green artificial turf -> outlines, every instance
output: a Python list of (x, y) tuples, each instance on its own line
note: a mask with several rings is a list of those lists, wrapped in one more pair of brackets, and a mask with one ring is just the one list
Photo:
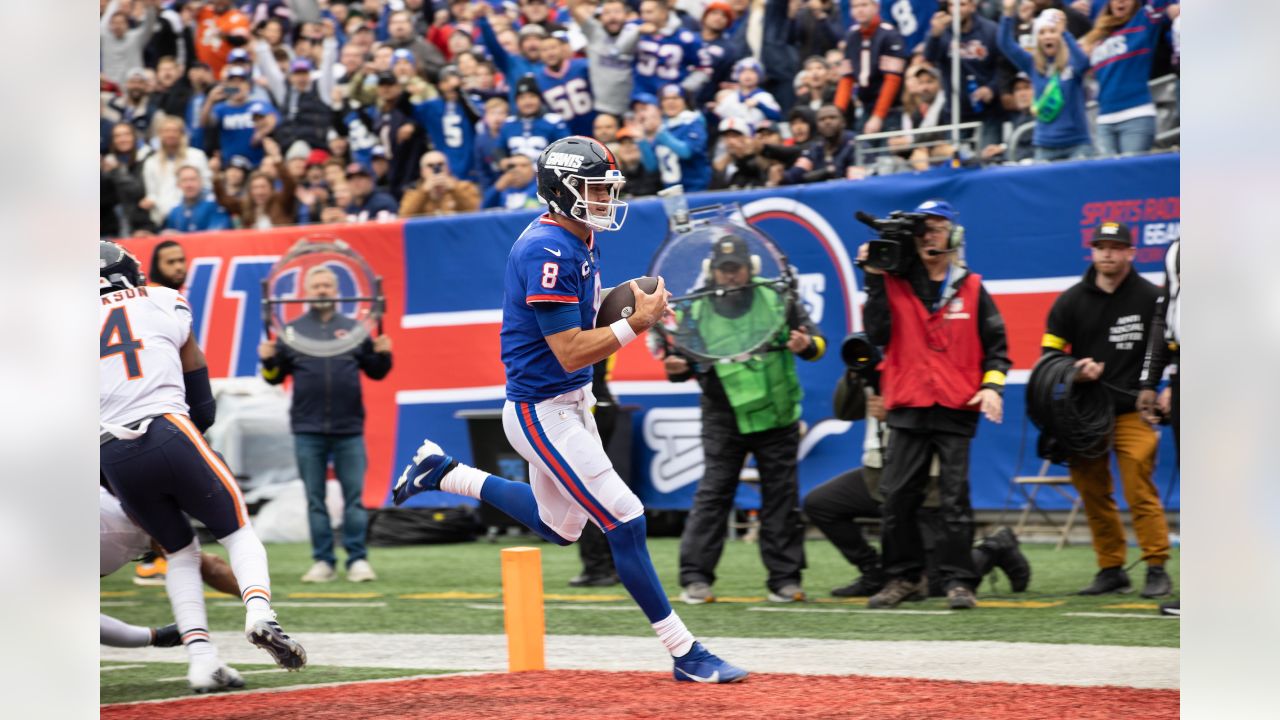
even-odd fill
[[(727, 543), (714, 590), (722, 600), (742, 599), (696, 606), (673, 603), (692, 631), (701, 636), (900, 640), (986, 640), (1177, 647), (1180, 624), (1175, 620), (1065, 616), (1075, 612), (1116, 613), (1148, 617), (1156, 614), (1156, 601), (1138, 598), (1145, 568), (1140, 564), (1130, 572), (1136, 591), (1131, 595), (1084, 598), (1070, 594), (1087, 584), (1097, 570), (1090, 547), (1069, 547), (1058, 553), (1052, 546), (1023, 544), (1034, 570), (1029, 592), (1012, 594), (1000, 573), (996, 591), (984, 581), (976, 610), (936, 615), (853, 612), (790, 612), (811, 609), (861, 611), (863, 602), (830, 602), (829, 589), (850, 582), (856, 574), (828, 542), (819, 539), (806, 542), (808, 565), (803, 581), (811, 602), (782, 605), (765, 602), (764, 574), (757, 545), (737, 541)], [(284, 629), (304, 639), (307, 632), (439, 633), (502, 634), (500, 549), (517, 545), (532, 545), (542, 549), (544, 593), (586, 599), (614, 596), (589, 606), (627, 606), (630, 602), (622, 588), (577, 589), (565, 583), (580, 570), (576, 547), (562, 548), (531, 539), (372, 549), (370, 559), (380, 578), (375, 583), (353, 584), (342, 580), (320, 585), (302, 584), (298, 579), (312, 563), (306, 544), (269, 545), (274, 600)], [(133, 624), (158, 625), (173, 621), (163, 588), (133, 586), (131, 566), (101, 581), (103, 611)], [(645, 635), (652, 632), (641, 612), (565, 610), (564, 606), (586, 607), (588, 602), (547, 598), (547, 633)], [(649, 544), (661, 580), (671, 597), (679, 593), (677, 578), (678, 540), (654, 537)], [(232, 596), (208, 598), (210, 626), (215, 630), (240, 630), (243, 626), (243, 610)], [(946, 610), (943, 599), (903, 604), (903, 610)], [(373, 607), (293, 606), (297, 603), (347, 603), (377, 604)], [(982, 603), (1047, 603), (1051, 607), (982, 607)], [(462, 593), (462, 597), (407, 599), (404, 595)], [(1178, 555), (1176, 548), (1168, 566), (1177, 587)], [(298, 597), (300, 593), (336, 594), (341, 597)]]
[[(191, 692), (185, 680), (187, 665), (183, 663), (162, 662), (138, 663), (103, 662), (100, 669), (100, 702), (104, 704), (190, 696)], [(310, 666), (300, 672), (287, 672), (273, 665), (236, 665), (236, 670), (243, 674), (247, 690), (339, 682), (350, 682), (428, 674), (432, 671), (380, 668), (364, 668), (321, 666)]]

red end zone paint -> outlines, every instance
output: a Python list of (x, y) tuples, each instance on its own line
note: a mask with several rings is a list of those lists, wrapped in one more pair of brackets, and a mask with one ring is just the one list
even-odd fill
[(742, 684), (708, 686), (674, 682), (669, 674), (625, 672), (548, 671), (355, 684), (273, 693), (226, 695), (164, 703), (104, 706), (99, 716), (104, 720), (229, 720), (253, 717), (306, 718), (310, 720), (393, 720), (413, 718), (472, 720), (479, 718), (656, 718), (710, 719), (777, 718), (912, 719), (971, 717), (993, 720), (1040, 718), (1106, 719), (1129, 717), (1155, 720), (1179, 718), (1179, 691), (1109, 687), (1076, 687), (839, 676), (754, 675)]

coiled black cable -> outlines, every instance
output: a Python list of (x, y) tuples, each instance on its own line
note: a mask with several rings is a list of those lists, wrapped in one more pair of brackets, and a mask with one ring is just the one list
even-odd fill
[(1113, 399), (1102, 382), (1075, 383), (1076, 358), (1066, 354), (1052, 353), (1041, 357), (1032, 370), (1026, 393), (1027, 415), (1041, 432), (1038, 455), (1057, 463), (1067, 462), (1072, 457), (1090, 459), (1101, 457), (1110, 450), (1115, 421)]

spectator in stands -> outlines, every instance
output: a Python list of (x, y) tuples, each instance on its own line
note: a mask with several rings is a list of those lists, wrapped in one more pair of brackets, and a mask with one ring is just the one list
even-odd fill
[(479, 118), (472, 104), (462, 91), (462, 80), (457, 66), (447, 65), (440, 72), (438, 97), (413, 105), (416, 121), (424, 127), (433, 147), (443, 153), (449, 163), (451, 175), (458, 178), (470, 177), (475, 164), (476, 154), (475, 146), (476, 124)]
[(484, 102), (484, 114), (478, 125), (475, 141), (476, 159), (476, 172), (482, 188), (489, 189), (503, 171), (499, 167), (501, 159), (504, 157), (501, 134), (509, 115), (509, 103), (505, 95), (490, 97)]
[(500, 152), (507, 156), (522, 154), (535, 160), (551, 141), (570, 135), (568, 129), (557, 114), (544, 111), (543, 99), (537, 82), (531, 74), (519, 79), (516, 84), (515, 102), (518, 115), (507, 120), (503, 126), (500, 135)]
[(1148, 152), (1154, 143), (1156, 131), (1156, 109), (1148, 85), (1157, 42), (1168, 27), (1169, 19), (1178, 16), (1180, 5), (1167, 5), (1167, 0), (1144, 2), (1137, 0), (1108, 0), (1097, 17), (1095, 27), (1080, 39), (1080, 46), (1089, 56), (1094, 75), (1098, 82), (1099, 113), (1096, 119), (1100, 151), (1106, 155)]
[(788, 31), (788, 43), (796, 49), (800, 57), (807, 57), (821, 55), (838, 46), (844, 30), (840, 23), (840, 11), (832, 0), (805, 0), (801, 3), (797, 0), (789, 3), (788, 14), (790, 21)]
[(385, 148), (381, 145), (375, 145), (372, 150), (368, 165), (370, 174), (374, 181), (375, 190), (393, 194), (390, 183), (390, 164)]
[(1071, 35), (1064, 32), (1065, 15), (1055, 10), (1049, 10), (1038, 16), (1034, 22), (1036, 45), (1034, 52), (1029, 53), (1018, 45), (1013, 35), (1015, 0), (1004, 0), (1005, 14), (1000, 23), (1000, 49), (1023, 72), (1031, 78), (1036, 97), (1031, 108), (1038, 121), (1033, 136), (1036, 159), (1048, 161), (1092, 157), (1095, 153), (1089, 131), (1083, 82), (1090, 61)]
[(543, 66), (534, 74), (547, 105), (560, 117), (573, 135), (586, 135), (590, 133), (595, 113), (587, 61), (583, 59), (573, 58), (569, 35), (566, 31), (558, 30), (542, 41), (540, 55)]
[(249, 80), (248, 102), (260, 101), (266, 102), (274, 105), (275, 101), (271, 90), (269, 90), (268, 72), (274, 72), (279, 75), (283, 75), (283, 71), (279, 70), (274, 54), (268, 54), (263, 57), (261, 63), (256, 64), (253, 56), (246, 47), (235, 47), (228, 53), (223, 73), (224, 80), (228, 77), (232, 69), (243, 70)]
[(220, 77), (228, 55), (233, 48), (243, 48), (249, 41), (250, 26), (248, 17), (233, 6), (232, 0), (212, 0), (211, 3), (200, 8), (196, 16), (197, 26), (195, 33), (197, 58), (209, 66), (216, 77)]
[(805, 106), (797, 106), (788, 114), (787, 121), (790, 132), (789, 145), (797, 147), (804, 147), (816, 137), (817, 111)]
[[(381, 222), (396, 219), (399, 208), (393, 197), (386, 193), (375, 190), (372, 177), (368, 169), (356, 162), (348, 166), (346, 183), (350, 193), (350, 201), (345, 208), (348, 221), (355, 222), (377, 221)], [(335, 198), (338, 193), (335, 188)]]
[(388, 37), (387, 44), (394, 49), (406, 48), (412, 52), (417, 61), (419, 71), (430, 81), (435, 82), (439, 71), (447, 62), (441, 50), (433, 44), (426, 42), (422, 36), (415, 33), (410, 13), (406, 10), (396, 10), (389, 15), (387, 26)]
[(644, 157), (637, 143), (635, 134), (630, 128), (624, 127), (618, 133), (615, 142), (608, 146), (618, 160), (619, 169), (628, 180), (623, 189), (624, 196), (629, 198), (654, 196), (662, 188), (661, 177), (655, 162), (652, 167), (646, 166)]
[(955, 155), (955, 148), (947, 140), (951, 135), (946, 132), (921, 132), (950, 122), (948, 97), (941, 92), (941, 79), (937, 69), (926, 63), (921, 63), (908, 72), (910, 81), (904, 94), (901, 128), (912, 132), (909, 136), (890, 138), (889, 147), (900, 147), (914, 144), (937, 143), (931, 146), (911, 148), (907, 159), (916, 171), (927, 170), (932, 164), (950, 159)]
[(852, 14), (855, 24), (844, 37), (844, 57), (840, 66), (840, 79), (834, 104), (846, 114), (846, 118), (853, 118), (851, 103), (855, 98), (862, 108), (860, 124), (856, 126), (865, 134), (877, 133), (887, 129), (885, 123), (900, 107), (899, 93), (908, 55), (904, 40), (894, 26), (881, 20), (878, 0), (852, 0)]
[(433, 98), (437, 95), (435, 88), (418, 74), (416, 61), (412, 53), (406, 49), (399, 49), (392, 52), (391, 71), (403, 87), (411, 103), (420, 103)]
[(752, 48), (752, 54), (758, 57), (765, 71), (760, 85), (775, 97), (783, 108), (794, 106), (795, 77), (801, 72), (801, 56), (788, 40), (789, 25), (787, 12), (791, 0), (765, 0), (763, 10), (763, 21), (761, 25), (759, 47), (754, 44), (754, 32), (746, 37)]
[(537, 183), (532, 159), (525, 155), (516, 154), (501, 160), (502, 174), (485, 194), (484, 208), (497, 208), (510, 210), (541, 207), (537, 195)]
[(150, 94), (151, 81), (146, 69), (139, 67), (127, 71), (124, 93), (111, 100), (109, 105), (118, 115), (120, 121), (129, 123), (134, 126), (140, 136), (149, 136), (151, 121), (156, 109)]
[(834, 103), (836, 95), (836, 86), (832, 81), (830, 67), (822, 56), (816, 55), (810, 57), (805, 61), (803, 71), (796, 80), (800, 83), (796, 89), (796, 102), (794, 108), (807, 108), (815, 113), (822, 105)]
[[(312, 79), (314, 68), (309, 60), (300, 58), (290, 62), (287, 83), (278, 71), (266, 73), (272, 84), (272, 92), (280, 101), (281, 122), (274, 132), (274, 136), (283, 147), (289, 147), (300, 140), (312, 147), (321, 147), (326, 143), (328, 130), (333, 125), (333, 111), (329, 104), (333, 86), (331, 61), (321, 67), (318, 82)], [(259, 47), (265, 47), (265, 43), (260, 43)]]
[(598, 113), (593, 123), (591, 136), (599, 142), (603, 144), (608, 145), (616, 141), (618, 134), (621, 129), (621, 125), (619, 117), (615, 115), (607, 113)]
[(153, 110), (178, 118), (185, 118), (193, 87), (182, 77), (182, 68), (172, 56), (164, 56), (157, 61), (155, 72), (155, 84), (149, 99)]
[[(359, 345), (335, 357), (319, 357), (302, 354), (279, 340), (262, 342), (258, 350), (264, 381), (278, 386), (292, 373), (294, 380), (290, 417), (299, 474), (306, 486), (310, 537), (314, 564), (302, 578), (302, 582), (327, 582), (336, 579), (333, 530), (326, 504), (327, 468), (331, 460), (343, 493), (343, 542), (347, 555), (347, 580), (353, 582), (372, 581), (377, 578), (366, 557), (367, 512), (361, 503), (367, 465), (363, 434), (365, 414), (359, 377), (362, 372), (372, 380), (382, 380), (392, 369), (391, 340), (385, 334), (373, 339), (365, 338)], [(307, 270), (302, 280), (305, 294), (309, 301), (306, 314), (288, 326), (300, 335), (327, 338), (356, 327), (354, 320), (339, 312), (331, 299), (339, 295), (337, 275), (325, 265), (316, 265)]]
[[(503, 46), (490, 21), (491, 8), (487, 2), (481, 2), (475, 6), (480, 15), (476, 23), (480, 30), (482, 42), (498, 67), (511, 85), (516, 80), (535, 73), (539, 66), (541, 41), (547, 37), (547, 31), (540, 25), (528, 25), (521, 28), (517, 35), (517, 44), (518, 52), (512, 52)], [(510, 99), (514, 101), (515, 85), (511, 87), (513, 93)]]
[(625, 113), (631, 96), (633, 80), (632, 69), (639, 32), (638, 25), (626, 23), (629, 9), (625, 0), (606, 0), (597, 7), (594, 0), (570, 0), (570, 11), (573, 19), (587, 40), (585, 51), (588, 63), (590, 84), (594, 100), (594, 110), (619, 116)]
[(719, 132), (727, 153), (713, 161), (713, 177), (710, 184), (710, 189), (744, 189), (766, 186), (768, 178), (765, 160), (759, 156), (752, 125), (741, 118), (731, 116), (722, 120), (719, 126)]
[(661, 123), (655, 127), (654, 114), (650, 109), (641, 125), (645, 137), (652, 145), (662, 176), (665, 188), (681, 183), (686, 192), (705, 190), (710, 182), (711, 170), (708, 155), (708, 133), (704, 116), (699, 112), (689, 109), (684, 90), (676, 83), (664, 85), (660, 91)]
[[(960, 80), (962, 84), (960, 116), (962, 122), (983, 122), (980, 146), (999, 143), (1000, 139), (1002, 111), (998, 101), (997, 25), (976, 13), (976, 0), (960, 0), (961, 39)], [(928, 41), (925, 48), (925, 58), (940, 71), (944, 93), (951, 98), (952, 56), (952, 19), (949, 12), (940, 10), (931, 17)]]
[(206, 145), (206, 128), (201, 119), (201, 115), (208, 93), (214, 86), (214, 77), (208, 65), (198, 62), (188, 68), (186, 75), (186, 81), (191, 89), (191, 94), (186, 103), (184, 111), (178, 115), (185, 120), (190, 137), (190, 144), (205, 151), (207, 155), (212, 154), (213, 149)]
[(150, 210), (153, 222), (161, 224), (173, 208), (181, 202), (182, 196), (177, 180), (177, 170), (185, 165), (196, 168), (201, 176), (201, 188), (211, 187), (212, 178), (205, 152), (189, 146), (185, 126), (180, 117), (166, 116), (157, 123), (158, 149), (143, 162), (143, 177), (146, 190), (145, 207)]
[(420, 165), (421, 175), (419, 182), (404, 193), (399, 210), (399, 217), (408, 217), (422, 215), (445, 215), (473, 212), (479, 209), (481, 197), (480, 191), (473, 183), (455, 178), (452, 174), (445, 155), (436, 149), (423, 155)]
[(677, 14), (671, 12), (665, 0), (640, 0), (641, 34), (637, 47), (633, 84), (634, 93), (656, 93), (672, 81), (688, 92), (695, 94), (710, 79), (701, 58), (702, 40), (697, 34), (683, 26)]
[(120, 122), (112, 127), (110, 151), (104, 158), (104, 170), (113, 183), (119, 209), (119, 234), (123, 237), (152, 233), (156, 227), (150, 216), (150, 204), (146, 202), (146, 188), (143, 173), (143, 164), (150, 152), (148, 147), (139, 143), (137, 132), (131, 124)]
[(230, 67), (224, 84), (215, 87), (208, 93), (201, 115), (201, 124), (215, 134), (219, 154), (224, 158), (237, 155), (247, 158), (255, 168), (264, 158), (263, 140), (269, 136), (274, 129), (278, 119), (275, 109), (269, 104), (259, 101), (249, 102), (250, 78), (249, 70), (239, 67)]
[(722, 0), (713, 0), (705, 5), (702, 16), (701, 38), (702, 42), (701, 61), (710, 78), (696, 94), (696, 105), (701, 108), (713, 103), (717, 92), (731, 87), (731, 76), (735, 63), (748, 52), (744, 34), (733, 34), (728, 31), (735, 22), (736, 13), (732, 5)]
[[(237, 218), (239, 227), (249, 229), (269, 229), (273, 227), (292, 225), (298, 223), (299, 202), (296, 196), (297, 182), (288, 171), (281, 168), (277, 178), (279, 188), (270, 176), (261, 170), (252, 173), (248, 176), (246, 197), (241, 198), (229, 197), (215, 184), (215, 191), (219, 203)], [(277, 155), (273, 153), (271, 159), (274, 167)], [(273, 149), (278, 153), (278, 148), (272, 144)]]
[[(372, 113), (374, 137), (387, 139), (383, 142), (390, 163), (389, 184), (392, 194), (398, 197), (406, 186), (414, 182), (418, 174), (418, 162), (427, 145), (426, 133), (415, 121), (413, 108), (404, 92), (404, 88), (392, 72), (381, 72), (378, 76), (378, 104)], [(372, 152), (371, 144), (369, 159)]]
[(121, 10), (121, 0), (110, 0), (101, 16), (100, 37), (102, 75), (117, 85), (122, 84), (131, 70), (144, 68), (143, 52), (156, 28), (159, 0), (143, 0), (138, 5), (145, 8), (145, 15), (141, 25), (130, 30), (128, 13)]
[(169, 232), (183, 233), (230, 229), (232, 225), (230, 217), (220, 204), (210, 197), (198, 168), (188, 165), (180, 168), (177, 173), (177, 184), (181, 193), (181, 202), (170, 211), (164, 222), (164, 232)]
[(752, 57), (747, 57), (740, 60), (734, 65), (732, 79), (737, 87), (718, 102), (715, 108), (715, 114), (722, 119), (739, 118), (754, 127), (765, 121), (779, 121), (782, 117), (782, 110), (774, 96), (758, 87), (765, 69)]
[(843, 113), (834, 105), (828, 105), (817, 111), (817, 138), (785, 173), (784, 184), (797, 184), (852, 177), (851, 170), (856, 168), (854, 161), (854, 134), (845, 129)]

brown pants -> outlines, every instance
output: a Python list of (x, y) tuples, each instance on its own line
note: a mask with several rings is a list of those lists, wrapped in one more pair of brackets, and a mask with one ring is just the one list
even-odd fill
[[(1152, 479), (1158, 440), (1158, 435), (1135, 411), (1117, 416), (1114, 434), (1114, 448), (1125, 497), (1130, 509), (1135, 532), (1143, 558), (1149, 565), (1163, 566), (1169, 554), (1168, 530), (1163, 507)], [(1123, 524), (1113, 494), (1113, 480), (1110, 470), (1110, 454), (1093, 460), (1071, 459), (1070, 477), (1081, 497), (1092, 534), (1094, 547), (1099, 568), (1125, 566), (1126, 544)]]

